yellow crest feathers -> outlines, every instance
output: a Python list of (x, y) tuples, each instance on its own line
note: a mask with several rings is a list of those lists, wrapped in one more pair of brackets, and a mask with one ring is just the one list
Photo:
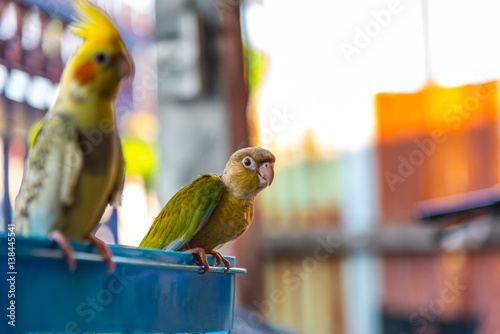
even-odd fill
[(74, 6), (78, 15), (74, 19), (69, 28), (73, 33), (81, 37), (87, 41), (96, 40), (106, 40), (117, 39), (121, 40), (119, 33), (107, 15), (100, 9), (86, 0), (74, 0)]

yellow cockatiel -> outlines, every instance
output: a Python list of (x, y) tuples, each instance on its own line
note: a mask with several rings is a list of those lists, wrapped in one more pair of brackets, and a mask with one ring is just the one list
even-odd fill
[(54, 105), (48, 112), (27, 159), (21, 188), (16, 200), (14, 219), (17, 231), (23, 235), (49, 237), (58, 243), (71, 269), (76, 266), (72, 248), (66, 238), (77, 240), (89, 239), (104, 257), (111, 271), (115, 269), (108, 247), (93, 235), (107, 204), (117, 205), (120, 201), (122, 180), (124, 175), (124, 161), (119, 137), (116, 128), (113, 101), (122, 78), (133, 75), (133, 62), (117, 30), (103, 12), (85, 0), (77, 0), (73, 2), (78, 15), (70, 27), (71, 31), (85, 40), (68, 62), (60, 79), (60, 91)]

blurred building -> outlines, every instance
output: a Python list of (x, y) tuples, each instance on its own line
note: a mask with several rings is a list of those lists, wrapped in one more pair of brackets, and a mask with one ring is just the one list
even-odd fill
[[(268, 147), (277, 155), (275, 184), (258, 199), (259, 221), (238, 243), (237, 248), (248, 261), (249, 276), (241, 278), (245, 303), (269, 318), (309, 333), (497, 333), (500, 329), (496, 315), (498, 311), (498, 229), (494, 223), (497, 212), (489, 207), (459, 216), (450, 215), (433, 224), (424, 224), (418, 219), (420, 202), (487, 188), (498, 184), (498, 80), (500, 76), (500, 48), (492, 40), (500, 31), (494, 12), (498, 10), (494, 1), (430, 2), (363, 1), (334, 3), (327, 1), (245, 1), (242, 6), (245, 48), (250, 92), (248, 117), (252, 144)], [(449, 207), (457, 198), (437, 201)], [(261, 287), (261, 296), (254, 290), (257, 282)]]

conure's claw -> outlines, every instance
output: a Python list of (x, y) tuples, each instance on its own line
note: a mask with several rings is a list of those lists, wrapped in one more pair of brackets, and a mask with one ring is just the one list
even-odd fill
[(93, 235), (88, 235), (88, 239), (94, 246), (98, 252), (99, 253), (103, 256), (108, 267), (109, 268), (108, 273), (110, 274), (114, 272), (116, 268), (116, 264), (115, 263), (112, 259), (112, 254), (109, 248), (104, 242)]
[(75, 271), (76, 267), (76, 261), (74, 257), (74, 253), (73, 249), (65, 235), (59, 230), (54, 230), (49, 233), (48, 237), (52, 240), (56, 242), (60, 248), (67, 263), (68, 263), (70, 271)]
[(203, 271), (198, 273), (201, 274), (206, 274), (209, 270), (209, 266), (205, 250), (202, 248), (197, 247), (192, 249), (186, 250), (186, 252), (193, 253), (196, 257), (195, 263), (199, 266), (203, 266)]
[(219, 253), (213, 250), (210, 251), (206, 253), (209, 254), (213, 255), (216, 259), (216, 266), (220, 265), (221, 261), (223, 263), (225, 267), (225, 271), (223, 272), (227, 273), (229, 271), (230, 267), (230, 262), (226, 259)]
[(214, 256), (216, 260), (216, 266), (219, 266), (220, 265), (222, 261), (222, 258), (221, 254), (212, 250), (212, 251), (207, 252), (207, 254), (210, 254)]
[(227, 259), (223, 258), (222, 257), (222, 261), (224, 264), (225, 268), (226, 268), (224, 272), (226, 273), (229, 272), (230, 268), (230, 263)]

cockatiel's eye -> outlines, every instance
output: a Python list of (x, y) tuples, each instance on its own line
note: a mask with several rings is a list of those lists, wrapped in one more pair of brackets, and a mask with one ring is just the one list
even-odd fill
[(111, 60), (111, 57), (109, 53), (103, 51), (99, 51), (95, 53), (94, 52), (93, 58), (95, 62), (103, 66), (108, 66)]
[(254, 169), (256, 168), (256, 164), (253, 158), (249, 156), (246, 156), (242, 161), (243, 165), (247, 168), (250, 169)]

